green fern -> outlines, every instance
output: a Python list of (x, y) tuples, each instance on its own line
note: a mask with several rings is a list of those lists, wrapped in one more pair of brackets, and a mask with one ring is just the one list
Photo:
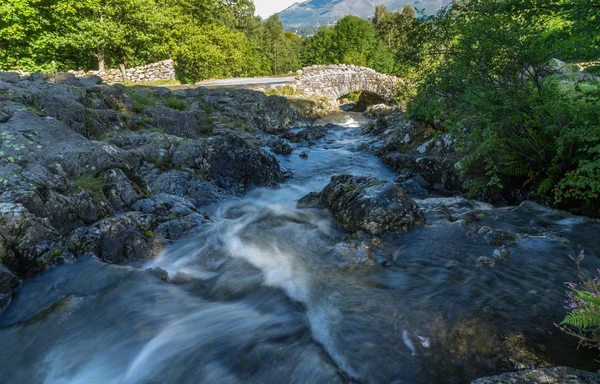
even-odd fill
[(513, 160), (511, 161), (503, 162), (499, 168), (499, 170), (501, 173), (510, 177), (524, 177), (528, 175), (530, 167), (526, 162), (519, 160)]
[(600, 322), (598, 319), (594, 319), (594, 317), (590, 317), (590, 314), (585, 312), (584, 313), (577, 311), (572, 311), (566, 316), (561, 325), (566, 325), (570, 326), (584, 330), (595, 327), (600, 326)]
[(571, 326), (583, 330), (595, 329), (600, 327), (600, 316), (597, 314), (600, 307), (600, 298), (593, 296), (590, 292), (584, 291), (573, 291), (574, 300), (582, 300), (590, 305), (591, 312), (586, 311), (582, 312), (578, 309), (573, 310), (569, 312), (561, 324)]

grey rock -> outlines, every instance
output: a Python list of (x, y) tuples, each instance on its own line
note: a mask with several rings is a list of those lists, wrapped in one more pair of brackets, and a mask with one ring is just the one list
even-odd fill
[(477, 259), (477, 267), (480, 268), (491, 268), (495, 266), (495, 264), (494, 260), (488, 257), (482, 256)]
[(103, 261), (113, 264), (125, 264), (133, 261), (148, 260), (158, 255), (162, 249), (162, 245), (159, 239), (155, 238), (153, 230), (156, 228), (155, 216), (145, 214), (138, 212), (128, 212), (104, 220), (96, 225), (100, 232), (100, 249), (99, 256)]
[(205, 113), (201, 110), (185, 111), (174, 110), (163, 106), (157, 106), (145, 110), (143, 116), (148, 119), (147, 123), (152, 126), (160, 129), (169, 134), (185, 138), (199, 138), (205, 136), (211, 132), (209, 125), (209, 121)]
[(267, 96), (262, 92), (241, 89), (237, 90), (208, 90), (204, 89), (202, 92), (202, 99), (204, 104), (208, 107), (221, 113), (223, 117), (231, 122), (239, 121), (243, 121), (251, 127), (262, 130), (267, 133), (275, 133), (285, 131), (289, 129), (297, 118), (296, 113), (286, 98), (278, 96)]
[(8, 83), (18, 83), (20, 80), (20, 76), (15, 72), (6, 72), (0, 71), (0, 81)]
[(316, 140), (324, 137), (327, 131), (327, 127), (317, 126), (312, 126), (301, 130), (295, 133), (289, 132), (286, 133), (282, 136), (287, 139), (291, 142), (296, 143), (306, 141)]
[(138, 190), (122, 171), (118, 169), (111, 169), (104, 174), (104, 186), (103, 191), (113, 209), (118, 212), (128, 207), (140, 198)]
[(292, 153), (292, 148), (285, 140), (281, 139), (276, 139), (268, 142), (267, 144), (271, 149), (273, 153), (283, 155), (288, 155)]
[(20, 204), (0, 203), (0, 262), (19, 276), (29, 276), (47, 269), (56, 262), (59, 255), (53, 252), (53, 245), (61, 239), (59, 233), (51, 227), (47, 220), (38, 218), (31, 214)]
[(177, 196), (191, 200), (197, 206), (203, 206), (213, 204), (223, 200), (227, 195), (226, 191), (219, 188), (212, 183), (187, 172), (176, 170), (170, 170), (159, 175), (155, 178), (148, 178), (148, 187), (153, 194), (167, 194)]
[(406, 181), (402, 184), (407, 194), (415, 196), (425, 196), (429, 194), (429, 192), (422, 187), (419, 183), (414, 180), (411, 179)]
[(102, 79), (100, 76), (94, 75), (88, 75), (90, 76), (86, 76), (78, 77), (79, 82), (85, 87), (89, 87), (100, 84), (102, 83)]
[(572, 368), (562, 367), (555, 367), (544, 369), (535, 369), (503, 374), (495, 376), (477, 379), (471, 384), (596, 384), (600, 382), (600, 374), (578, 370)]
[(504, 264), (507, 263), (511, 252), (507, 248), (503, 247), (502, 248), (496, 249), (495, 249), (493, 253), (493, 257), (496, 263)]
[(20, 279), (6, 267), (0, 265), (0, 315), (9, 304), (10, 304), (12, 292), (18, 288), (20, 284)]
[(86, 96), (85, 103), (88, 108), (97, 109), (106, 108), (125, 113), (133, 113), (135, 110), (135, 105), (133, 99), (120, 87), (104, 85), (97, 85), (86, 88)]
[(356, 177), (349, 175), (333, 176), (331, 182), (319, 193), (312, 193), (301, 199), (298, 203), (299, 207), (313, 207), (319, 204), (329, 209), (340, 225), (346, 230), (351, 232), (364, 231), (373, 235), (396, 234), (404, 233), (413, 226), (425, 224), (425, 217), (415, 202), (407, 196), (403, 189), (398, 184), (385, 182), (369, 177)]
[(63, 85), (67, 85), (77, 87), (82, 87), (83, 85), (73, 74), (64, 72), (53, 73), (45, 74), (44, 79), (48, 82)]

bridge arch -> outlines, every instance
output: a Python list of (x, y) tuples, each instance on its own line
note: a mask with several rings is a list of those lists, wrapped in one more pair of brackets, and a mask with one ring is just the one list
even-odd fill
[(362, 91), (371, 93), (380, 97), (384, 100), (389, 103), (397, 93), (399, 85), (403, 83), (402, 79), (392, 76), (379, 73), (372, 69), (358, 66), (340, 64), (342, 65), (319, 65), (307, 67), (299, 71), (294, 83), (296, 90), (301, 92), (308, 96), (324, 97), (336, 100), (353, 92)]

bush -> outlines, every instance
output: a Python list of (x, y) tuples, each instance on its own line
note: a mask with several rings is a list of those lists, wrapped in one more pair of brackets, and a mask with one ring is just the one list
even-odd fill
[(579, 269), (579, 284), (567, 283), (567, 297), (565, 308), (568, 312), (564, 320), (559, 324), (555, 324), (559, 329), (568, 334), (575, 337), (579, 340), (580, 345), (596, 349), (600, 349), (600, 269), (597, 276), (590, 276), (583, 272), (579, 267), (584, 258), (584, 250), (577, 257), (569, 256), (577, 265)]
[[(418, 94), (408, 106), (409, 117), (431, 123), (442, 123), (458, 140), (458, 150), (464, 153), (462, 169), (473, 182), (470, 189), (476, 193), (485, 188), (499, 188), (505, 190), (526, 189), (531, 197), (551, 202), (580, 214), (600, 217), (600, 85), (597, 78), (571, 73), (556, 75), (550, 62), (558, 50), (569, 54), (568, 43), (553, 35), (556, 22), (561, 21), (562, 14), (548, 16), (539, 10), (529, 10), (523, 0), (499, 1), (473, 0), (440, 15), (437, 21), (447, 35), (455, 36), (447, 49), (452, 53), (420, 85)], [(528, 12), (527, 17), (521, 17), (512, 7), (521, 7)], [(533, 29), (531, 19), (539, 20), (539, 24)]]

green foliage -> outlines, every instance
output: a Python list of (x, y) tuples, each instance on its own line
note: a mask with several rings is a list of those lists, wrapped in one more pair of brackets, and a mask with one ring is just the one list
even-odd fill
[(134, 103), (134, 110), (139, 113), (143, 112), (143, 111), (156, 105), (156, 100), (148, 96), (139, 93), (131, 89), (127, 89), (125, 92), (130, 96)]
[(369, 67), (383, 73), (391, 73), (395, 64), (391, 52), (380, 38), (374, 24), (368, 20), (361, 19), (355, 16), (346, 16), (333, 27), (322, 27), (311, 37), (306, 40), (302, 49), (303, 65), (322, 64), (351, 64)]
[[(472, 179), (488, 181), (473, 184), (479, 188), (494, 186), (507, 189), (526, 188), (536, 195), (553, 197), (557, 204), (581, 205), (589, 207), (579, 213), (598, 216), (600, 204), (600, 114), (598, 106), (600, 99), (597, 80), (574, 73), (556, 76), (550, 60), (555, 57), (576, 61), (588, 59), (593, 51), (581, 46), (584, 35), (594, 47), (600, 27), (576, 16), (582, 13), (596, 21), (600, 8), (590, 8), (584, 11), (568, 2), (556, 0), (545, 2), (534, 0), (472, 0), (440, 12), (437, 16), (417, 23), (418, 48), (413, 52), (436, 53), (433, 60), (422, 54), (428, 73), (418, 85), (418, 93), (408, 106), (410, 117), (433, 123), (442, 123), (459, 138), (460, 148), (466, 156), (462, 166)], [(581, 35), (569, 34), (567, 30), (577, 30)], [(594, 54), (600, 57), (600, 49)]]
[(299, 69), (300, 37), (284, 31), (282, 22), (276, 16), (264, 22), (254, 14), (255, 10), (252, 0), (191, 0), (183, 2), (170, 0), (5, 0), (0, 5), (0, 69), (51, 72), (73, 69), (102, 69), (145, 64), (168, 58), (180, 59), (178, 76), (188, 82), (209, 78), (239, 75), (252, 76), (285, 73)]
[(567, 283), (566, 302), (567, 315), (564, 320), (556, 326), (564, 332), (575, 337), (579, 340), (580, 345), (596, 349), (600, 348), (600, 276), (594, 276), (581, 269), (580, 265), (585, 256), (583, 250), (577, 257), (569, 256), (576, 264), (579, 270), (579, 279), (578, 283)]
[(189, 109), (189, 106), (186, 101), (181, 99), (177, 97), (172, 96), (167, 98), (163, 101), (163, 105), (168, 108), (175, 109), (181, 111), (185, 111)]
[(73, 180), (75, 185), (80, 189), (89, 192), (90, 196), (98, 203), (102, 202), (107, 203), (107, 199), (103, 192), (104, 186), (104, 179), (102, 175), (98, 176), (85, 176), (76, 178)]

